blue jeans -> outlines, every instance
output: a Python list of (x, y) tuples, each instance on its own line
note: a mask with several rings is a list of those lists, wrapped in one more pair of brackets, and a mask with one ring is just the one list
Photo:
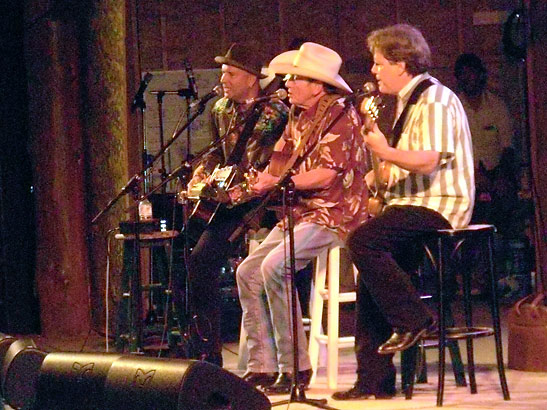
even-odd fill
[[(292, 325), (290, 311), (290, 294), (288, 284), (290, 280), (289, 243), (288, 236), (280, 229), (275, 227), (255, 251), (250, 254), (239, 266), (236, 273), (240, 301), (243, 313), (242, 322), (247, 334), (247, 344), (249, 355), (247, 370), (254, 372), (293, 372), (293, 354)], [(324, 250), (341, 243), (335, 232), (323, 226), (307, 222), (298, 224), (294, 228), (296, 272), (302, 269)], [(300, 304), (298, 307), (297, 327), (298, 333), (299, 370), (311, 369), (307, 348), (307, 342), (302, 323)]]

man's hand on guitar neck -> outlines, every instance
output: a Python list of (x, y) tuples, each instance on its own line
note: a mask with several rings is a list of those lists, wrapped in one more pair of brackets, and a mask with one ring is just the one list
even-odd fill
[(363, 138), (367, 148), (371, 150), (378, 158), (383, 159), (385, 154), (390, 148), (389, 144), (385, 136), (381, 131), (376, 123), (374, 123), (371, 129), (367, 132), (363, 134)]

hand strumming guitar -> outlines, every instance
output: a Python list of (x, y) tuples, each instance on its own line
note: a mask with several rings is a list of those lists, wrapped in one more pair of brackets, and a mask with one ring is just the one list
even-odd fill
[(271, 175), (271, 174), (263, 172), (257, 172), (255, 181), (252, 183), (251, 188), (252, 192), (260, 196), (265, 194), (274, 188), (279, 181), (279, 177)]

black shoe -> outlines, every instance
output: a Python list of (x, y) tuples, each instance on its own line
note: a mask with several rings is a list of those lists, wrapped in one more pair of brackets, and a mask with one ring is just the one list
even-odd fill
[(356, 382), (354, 386), (350, 389), (346, 391), (336, 392), (332, 396), (333, 399), (338, 400), (348, 400), (367, 399), (373, 397), (377, 399), (389, 399), (393, 398), (395, 394), (395, 390), (388, 392), (373, 391), (362, 384), (363, 383)]
[(215, 365), (219, 367), (223, 367), (223, 361), (222, 354), (220, 353), (201, 353), (199, 356), (199, 360), (207, 362)]
[[(275, 382), (275, 383), (268, 387), (264, 388), (264, 392), (268, 394), (289, 394), (292, 386), (292, 374), (286, 372), (284, 373), (280, 373)], [(299, 389), (305, 390), (308, 386), (311, 379), (312, 374), (312, 370), (310, 369), (308, 370), (300, 371), (298, 374)]]
[(271, 386), (276, 380), (278, 376), (278, 373), (268, 373), (250, 372), (246, 372), (242, 377), (244, 381), (255, 387), (260, 387), (265, 388)]
[(429, 332), (434, 330), (436, 326), (436, 322), (431, 318), (424, 326), (414, 331), (409, 331), (405, 332), (396, 329), (389, 339), (378, 348), (378, 353), (386, 355), (406, 350), (411, 347), (421, 338)]

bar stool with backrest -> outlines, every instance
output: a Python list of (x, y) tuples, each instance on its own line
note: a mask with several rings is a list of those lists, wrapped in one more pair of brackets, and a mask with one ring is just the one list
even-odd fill
[[(439, 362), (438, 367), (437, 405), (441, 407), (443, 403), (445, 372), (445, 351), (449, 340), (465, 340), (467, 349), (467, 362), (470, 390), (472, 394), (477, 393), (473, 344), (475, 338), (494, 336), (495, 343), (497, 367), (504, 401), (510, 399), (504, 368), (497, 285), (493, 252), (494, 233), (497, 231), (493, 225), (471, 225), (460, 229), (447, 229), (437, 230), (428, 237), (426, 242), (435, 244), (435, 252), (426, 244), (426, 252), (430, 258), (438, 280), (438, 330), (424, 337), (429, 340), (436, 339), (438, 343)], [(473, 317), (471, 291), (471, 270), (462, 268), (461, 261), (461, 250), (464, 244), (470, 243), (484, 245), (485, 241), (488, 260), (488, 278), (490, 288), (488, 298), (492, 323), (489, 327), (474, 326)], [(445, 299), (448, 291), (449, 277), (447, 267), (450, 263), (454, 268), (454, 274), (461, 275), (463, 291), (463, 304), (465, 319), (465, 325), (460, 327), (449, 326), (447, 322), (447, 308)]]

